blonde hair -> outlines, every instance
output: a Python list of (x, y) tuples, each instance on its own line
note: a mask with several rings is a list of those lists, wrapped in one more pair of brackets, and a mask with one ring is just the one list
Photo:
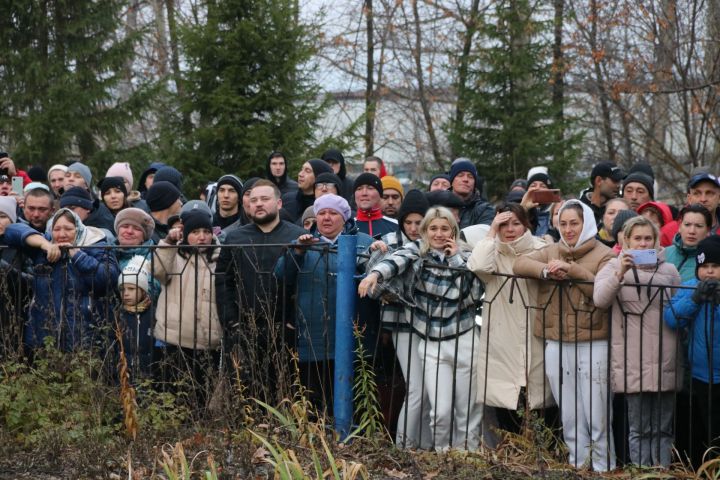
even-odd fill
[(454, 240), (459, 243), (459, 227), (454, 215), (450, 210), (444, 207), (431, 207), (427, 212), (423, 218), (420, 225), (420, 254), (424, 255), (429, 251), (430, 247), (427, 235), (427, 231), (431, 222), (437, 219), (443, 219), (447, 221), (451, 228)]
[(629, 239), (633, 229), (637, 227), (644, 226), (650, 226), (652, 230), (654, 238), (654, 248), (658, 248), (659, 242), (660, 232), (656, 224), (646, 217), (642, 216), (636, 216), (627, 220), (624, 224), (622, 230), (624, 238), (624, 245), (627, 246), (628, 239)]

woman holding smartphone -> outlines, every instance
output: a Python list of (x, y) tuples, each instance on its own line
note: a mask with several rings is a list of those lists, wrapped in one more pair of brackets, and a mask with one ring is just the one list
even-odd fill
[(412, 284), (410, 306), (406, 310), (406, 319), (420, 338), (418, 352), (423, 364), (424, 385), (430, 402), (430, 419), (434, 445), (437, 450), (445, 450), (451, 447), (473, 449), (478, 448), (482, 408), (476, 401), (477, 390), (475, 383), (478, 363), (474, 353), (479, 344), (475, 319), (476, 308), (481, 299), (482, 285), (479, 279), (465, 268), (471, 251), (459, 238), (459, 228), (454, 215), (446, 208), (434, 207), (429, 209), (421, 223), (419, 241), (408, 243), (375, 266), (359, 286), (358, 294), (362, 297), (373, 293), (377, 285), (401, 277), (407, 271)]
[(651, 220), (645, 217), (634, 217), (624, 224), (624, 248), (619, 257), (610, 261), (598, 274), (595, 282), (593, 300), (598, 308), (612, 308), (611, 381), (613, 392), (624, 392), (627, 406), (627, 432), (631, 463), (642, 466), (670, 466), (672, 454), (674, 392), (681, 387), (682, 375), (678, 370), (676, 333), (662, 321), (663, 308), (669, 301), (674, 292), (653, 285), (680, 285), (680, 276), (675, 266), (664, 260), (664, 251), (660, 250), (656, 257), (645, 253), (659, 248), (659, 230)]

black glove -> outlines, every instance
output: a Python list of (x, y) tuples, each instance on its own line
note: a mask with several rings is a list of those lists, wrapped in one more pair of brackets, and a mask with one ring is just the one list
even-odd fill
[(715, 302), (716, 293), (720, 284), (717, 280), (709, 280), (705, 281), (702, 281), (697, 284), (696, 289), (691, 298), (693, 302), (699, 304), (709, 302)]

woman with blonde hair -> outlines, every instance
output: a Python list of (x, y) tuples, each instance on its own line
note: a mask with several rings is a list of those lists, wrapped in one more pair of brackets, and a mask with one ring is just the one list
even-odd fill
[(482, 283), (466, 269), (466, 263), (471, 253), (469, 247), (459, 240), (459, 228), (454, 215), (445, 207), (432, 207), (428, 211), (420, 224), (420, 240), (405, 244), (373, 268), (359, 286), (360, 297), (397, 285), (406, 306), (406, 319), (420, 338), (418, 350), (422, 363), (423, 377), (431, 408), (430, 417), (434, 446), (439, 450), (455, 447), (473, 449), (478, 447), (482, 409), (476, 403), (476, 388), (474, 384), (477, 373), (477, 360), (473, 354), (478, 343), (475, 315), (482, 293)]
[[(663, 322), (662, 304), (669, 302), (673, 292), (657, 286), (679, 285), (681, 280), (676, 267), (665, 260), (659, 241), (660, 233), (655, 223), (642, 215), (626, 221), (623, 228), (624, 245), (620, 256), (608, 262), (596, 277), (593, 300), (598, 308), (612, 308), (611, 363), (611, 380), (613, 392), (624, 392), (627, 406), (628, 438), (631, 463), (643, 466), (660, 465), (668, 468), (672, 458), (674, 393), (682, 385), (682, 374), (678, 372), (676, 333)], [(657, 250), (657, 258), (647, 263), (639, 257), (634, 260), (633, 251)]]

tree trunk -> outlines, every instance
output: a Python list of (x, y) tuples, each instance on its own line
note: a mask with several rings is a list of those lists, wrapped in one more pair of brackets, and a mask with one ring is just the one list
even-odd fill
[(422, 51), (421, 28), (420, 18), (416, 0), (412, 0), (412, 6), (415, 29), (415, 43), (413, 51), (417, 77), (419, 99), (434, 160), (440, 169), (444, 169), (443, 159), (438, 144), (430, 109), (430, 103), (425, 90), (424, 74), (422, 66)]
[[(470, 56), (472, 47), (473, 37), (477, 31), (479, 18), (479, 0), (473, 0), (469, 14), (469, 17), (465, 25), (466, 29), (464, 35), (462, 52), (459, 58), (458, 63), (457, 98), (453, 130), (458, 131), (462, 128), (464, 123), (465, 103), (465, 97), (467, 89), (467, 84), (469, 72)], [(460, 156), (460, 152), (452, 151), (452, 157)]]
[[(173, 79), (178, 97), (183, 98), (185, 93), (179, 59), (180, 55), (179, 50), (179, 40), (177, 22), (175, 10), (175, 0), (166, 0), (166, 4), (169, 38), (170, 41), (169, 46)], [(183, 113), (182, 123), (185, 131), (188, 132), (191, 130), (191, 121), (188, 113)]]
[[(557, 142), (561, 145), (564, 138), (564, 79), (565, 67), (562, 47), (564, 19), (564, 0), (554, 0), (554, 31), (553, 54), (552, 100), (555, 111), (555, 118), (559, 125), (563, 125), (563, 127), (558, 129), (557, 136)], [(564, 151), (559, 153), (555, 156), (554, 160), (562, 160), (565, 155)], [(559, 154), (562, 158), (557, 158)]]
[(373, 5), (372, 0), (365, 0), (364, 12), (366, 16), (367, 63), (366, 68), (366, 83), (365, 100), (366, 108), (365, 131), (364, 139), (365, 143), (365, 156), (368, 157), (374, 155), (374, 127), (377, 102), (374, 90), (374, 30)]
[(590, 45), (593, 61), (596, 85), (600, 102), (604, 133), (608, 159), (614, 163), (616, 160), (616, 151), (613, 138), (609, 99), (601, 63), (602, 61), (602, 50), (598, 44), (597, 38), (598, 26), (598, 17), (599, 13), (597, 0), (591, 0), (591, 22)]

